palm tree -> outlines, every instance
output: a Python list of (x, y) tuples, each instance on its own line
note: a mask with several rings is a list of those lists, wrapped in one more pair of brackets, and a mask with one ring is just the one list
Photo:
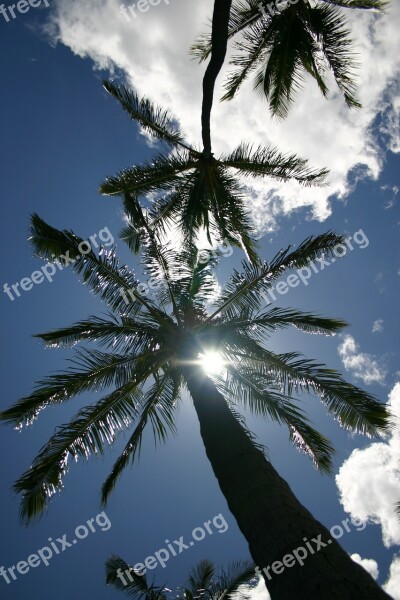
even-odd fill
[[(330, 442), (313, 428), (299, 405), (299, 394), (315, 393), (343, 426), (352, 431), (373, 435), (387, 427), (386, 408), (370, 395), (344, 381), (340, 374), (294, 352), (276, 354), (271, 348), (269, 337), (272, 332), (292, 325), (305, 332), (329, 334), (338, 332), (345, 326), (344, 322), (294, 310), (276, 308), (262, 310), (262, 296), (283, 273), (290, 269), (303, 267), (317, 257), (330, 254), (342, 238), (332, 233), (309, 238), (297, 247), (280, 252), (269, 262), (253, 265), (243, 263), (243, 274), (236, 271), (215, 300), (214, 257), (206, 263), (194, 246), (180, 251), (156, 244), (153, 236), (143, 234), (143, 262), (146, 273), (160, 282), (153, 299), (139, 294), (135, 275), (125, 266), (120, 267), (114, 251), (101, 250), (99, 257), (92, 251), (83, 256), (78, 251), (83, 240), (72, 232), (53, 229), (35, 214), (32, 219), (32, 243), (38, 255), (51, 261), (60, 256), (76, 258), (71, 267), (113, 312), (106, 318), (91, 317), (74, 325), (37, 336), (49, 347), (72, 346), (81, 341), (96, 341), (109, 351), (93, 349), (78, 352), (73, 369), (41, 380), (33, 393), (0, 414), (0, 418), (19, 427), (32, 423), (43, 408), (65, 402), (75, 396), (88, 391), (108, 391), (104, 397), (80, 410), (70, 423), (58, 428), (13, 488), (21, 495), (21, 517), (26, 523), (39, 516), (54, 493), (61, 490), (70, 459), (100, 454), (114, 441), (119, 431), (135, 423), (131, 436), (102, 487), (102, 502), (106, 502), (123, 470), (138, 455), (145, 426), (149, 423), (157, 440), (165, 440), (169, 431), (173, 431), (176, 412), (184, 385), (189, 390), (199, 421), (206, 452), (228, 505), (248, 543), (253, 560), (261, 567), (266, 567), (303, 543), (304, 538), (330, 539), (329, 533), (296, 499), (286, 482), (282, 480), (241, 421), (240, 407), (287, 426), (291, 441), (324, 472), (330, 472), (333, 448)], [(388, 598), (368, 574), (351, 560), (334, 539), (288, 577), (265, 578), (272, 598), (335, 598)], [(202, 356), (209, 351), (217, 352), (224, 362), (224, 372), (212, 379), (201, 370)], [(207, 302), (214, 304), (207, 312)]]
[(129, 116), (154, 137), (162, 142), (167, 147), (150, 162), (123, 170), (115, 176), (107, 178), (100, 188), (102, 194), (122, 197), (130, 225), (124, 234), (130, 239), (131, 248), (137, 252), (140, 248), (141, 229), (145, 226), (139, 199), (151, 197), (156, 200), (150, 213), (150, 227), (159, 231), (169, 225), (178, 225), (183, 234), (185, 243), (190, 245), (201, 228), (205, 228), (210, 242), (212, 237), (224, 239), (233, 245), (242, 247), (252, 262), (258, 261), (254, 243), (251, 238), (252, 229), (245, 203), (244, 178), (270, 178), (281, 181), (293, 179), (304, 185), (322, 185), (328, 172), (324, 169), (318, 170), (309, 168), (307, 161), (296, 156), (283, 154), (275, 148), (261, 146), (254, 148), (249, 144), (241, 143), (232, 153), (221, 155), (218, 159), (208, 152), (200, 152), (185, 142), (172, 115), (145, 98), (140, 98), (123, 86), (117, 86), (107, 80), (104, 84), (107, 91), (118, 100)]
[[(203, 559), (190, 571), (187, 581), (182, 588), (178, 588), (178, 593), (173, 596), (179, 600), (218, 600), (236, 598), (247, 598), (246, 594), (242, 592), (241, 586), (248, 584), (255, 579), (254, 566), (251, 562), (239, 561), (230, 564), (227, 570), (222, 569), (217, 573), (214, 563)], [(146, 576), (139, 574), (119, 556), (114, 555), (106, 562), (106, 582), (112, 585), (119, 591), (125, 592), (127, 596), (133, 600), (168, 600), (169, 589), (164, 586), (160, 587), (148, 582)]]
[[(223, 100), (232, 99), (244, 81), (254, 72), (254, 88), (266, 96), (272, 115), (285, 118), (297, 92), (301, 88), (307, 73), (314, 78), (323, 96), (328, 96), (327, 75), (331, 73), (348, 106), (357, 108), (361, 106), (356, 97), (355, 70), (357, 66), (349, 27), (342, 9), (367, 9), (381, 11), (389, 4), (386, 0), (313, 0), (282, 1), (280, 10), (275, 7), (275, 2), (268, 4), (268, 0), (236, 0), (232, 7), (229, 24), (228, 37), (232, 37), (241, 31), (243, 35), (235, 45), (237, 52), (230, 61), (236, 68), (227, 78)], [(192, 54), (201, 61), (208, 57), (212, 49), (212, 40), (210, 34), (201, 36), (192, 47)]]

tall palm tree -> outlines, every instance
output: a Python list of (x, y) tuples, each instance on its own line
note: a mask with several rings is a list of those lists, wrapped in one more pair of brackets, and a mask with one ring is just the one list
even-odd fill
[[(239, 561), (230, 564), (226, 570), (222, 568), (218, 573), (214, 564), (207, 560), (202, 560), (190, 571), (187, 581), (183, 586), (178, 588), (177, 593), (173, 596), (178, 600), (228, 600), (241, 597), (244, 599), (248, 596), (242, 591), (241, 586), (251, 583), (255, 578), (254, 566), (251, 562)], [(147, 581), (146, 576), (139, 574), (119, 556), (114, 555), (106, 562), (106, 582), (114, 587), (119, 591), (124, 591), (131, 600), (168, 600), (168, 589), (164, 586), (157, 586)]]
[(118, 100), (128, 115), (149, 133), (164, 144), (165, 149), (150, 162), (128, 168), (107, 179), (100, 187), (101, 194), (122, 197), (130, 223), (126, 236), (130, 239), (131, 248), (137, 252), (140, 248), (141, 230), (144, 225), (139, 199), (151, 197), (155, 201), (151, 211), (151, 227), (159, 230), (169, 224), (178, 226), (184, 237), (184, 242), (190, 245), (201, 228), (205, 228), (210, 242), (212, 237), (226, 240), (233, 245), (242, 247), (252, 262), (258, 261), (254, 243), (251, 238), (252, 229), (248, 213), (245, 206), (245, 191), (243, 180), (247, 178), (270, 178), (281, 181), (293, 179), (304, 185), (322, 185), (328, 172), (324, 169), (310, 169), (307, 161), (293, 154), (285, 155), (275, 148), (261, 146), (254, 148), (249, 144), (242, 143), (234, 151), (216, 158), (208, 152), (197, 150), (185, 142), (172, 115), (145, 98), (141, 99), (127, 88), (105, 81), (104, 85), (107, 91)]
[[(326, 97), (328, 93), (328, 73), (332, 74), (340, 91), (349, 107), (360, 107), (356, 94), (355, 72), (357, 65), (351, 34), (343, 9), (367, 9), (381, 11), (389, 4), (386, 0), (303, 0), (280, 2), (278, 8), (267, 0), (236, 0), (232, 6), (228, 34), (229, 39), (241, 31), (242, 36), (235, 46), (238, 53), (232, 57), (231, 63), (236, 69), (229, 74), (225, 85), (226, 91), (223, 100), (232, 99), (244, 81), (254, 72), (254, 88), (266, 96), (272, 115), (285, 118), (297, 92), (302, 86), (307, 72), (314, 78), (322, 94)], [(206, 59), (212, 51), (212, 40), (210, 34), (201, 36), (192, 47), (192, 54), (201, 61)]]
[[(156, 439), (165, 440), (169, 431), (173, 431), (176, 412), (184, 385), (188, 390), (196, 411), (206, 452), (225, 498), (249, 544), (250, 552), (257, 566), (266, 567), (303, 543), (304, 538), (329, 540), (329, 533), (297, 500), (286, 483), (282, 480), (242, 422), (239, 409), (246, 408), (256, 414), (286, 425), (292, 442), (324, 472), (330, 472), (333, 448), (330, 442), (313, 428), (299, 405), (299, 394), (315, 393), (343, 426), (350, 430), (372, 435), (387, 427), (386, 408), (370, 395), (344, 381), (340, 374), (294, 352), (276, 354), (269, 340), (271, 332), (292, 325), (305, 332), (329, 334), (338, 332), (345, 326), (344, 322), (294, 310), (276, 308), (262, 310), (262, 296), (283, 273), (290, 269), (303, 267), (317, 257), (330, 254), (342, 238), (331, 233), (307, 239), (296, 248), (281, 251), (269, 262), (253, 265), (243, 263), (243, 274), (236, 271), (215, 300), (214, 257), (207, 264), (194, 246), (179, 252), (155, 243), (153, 236), (143, 234), (143, 262), (146, 273), (160, 282), (154, 298), (139, 295), (136, 276), (125, 266), (120, 267), (114, 251), (80, 255), (81, 238), (69, 231), (58, 231), (35, 215), (32, 219), (32, 243), (38, 255), (52, 261), (61, 256), (76, 258), (71, 267), (113, 312), (106, 318), (91, 317), (74, 325), (37, 336), (49, 347), (72, 346), (81, 341), (96, 341), (109, 351), (91, 349), (78, 352), (74, 368), (40, 381), (33, 393), (0, 414), (0, 418), (19, 427), (32, 422), (45, 407), (62, 403), (86, 391), (109, 391), (103, 398), (79, 411), (72, 421), (57, 429), (35, 459), (31, 467), (15, 484), (15, 491), (21, 494), (21, 518), (27, 522), (39, 516), (54, 493), (61, 490), (70, 459), (99, 454), (115, 440), (118, 431), (135, 423), (129, 440), (102, 487), (102, 502), (106, 502), (123, 470), (137, 455), (146, 425), (150, 424)], [(338, 598), (387, 598), (368, 574), (351, 560), (334, 539), (299, 569), (266, 582), (272, 598)], [(203, 354), (216, 351), (224, 362), (224, 372), (212, 379), (205, 375), (201, 367)], [(212, 309), (207, 311), (207, 302), (212, 302)]]

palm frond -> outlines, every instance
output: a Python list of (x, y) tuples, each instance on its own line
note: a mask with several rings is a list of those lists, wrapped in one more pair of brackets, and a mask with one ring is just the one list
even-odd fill
[(278, 386), (280, 386), (283, 393), (290, 396), (301, 391), (309, 393), (313, 392), (320, 397), (330, 413), (336, 417), (341, 426), (349, 430), (369, 436), (374, 436), (388, 429), (388, 417), (386, 408), (376, 398), (353, 385), (346, 382), (338, 372), (314, 361), (307, 359), (295, 352), (282, 354), (276, 354), (260, 347), (257, 354), (248, 355), (237, 353), (243, 362), (254, 369), (258, 369), (261, 377), (265, 375), (266, 385), (270, 384), (272, 378)]
[(336, 82), (348, 106), (358, 108), (361, 106), (356, 97), (356, 84), (354, 78), (355, 69), (357, 65), (354, 58), (353, 47), (353, 43), (350, 36), (351, 33), (343, 16), (340, 11), (329, 6), (319, 6), (309, 10), (309, 19), (311, 28), (321, 44), (322, 51), (333, 73)]
[(259, 0), (235, 0), (232, 6), (230, 18), (230, 24), (229, 33), (231, 37), (238, 32), (242, 31), (249, 25), (251, 25), (260, 19), (262, 19), (266, 22), (270, 21), (270, 16), (264, 11), (260, 11), (260, 4)]
[(268, 54), (266, 58), (266, 66), (261, 67), (254, 80), (254, 88), (264, 94), (269, 102), (272, 115), (282, 119), (286, 117), (298, 91), (302, 87), (304, 80), (303, 55), (302, 51), (309, 41), (308, 33), (298, 12), (293, 10), (289, 16), (285, 11), (272, 18), (273, 30), (268, 41)]
[(174, 293), (172, 282), (176, 276), (176, 272), (181, 270), (178, 253), (172, 248), (170, 243), (161, 244), (157, 237), (157, 233), (150, 227), (146, 225), (146, 241), (144, 246), (143, 261), (147, 275), (163, 284), (160, 291), (166, 290), (166, 296), (160, 304), (164, 307), (167, 303), (171, 305), (173, 314), (178, 324), (182, 323), (177, 304), (177, 300)]
[(243, 272), (241, 273), (235, 270), (233, 275), (223, 289), (219, 298), (215, 304), (217, 308), (207, 320), (208, 323), (218, 315), (223, 314), (234, 317), (244, 309), (251, 308), (258, 311), (262, 303), (262, 296), (276, 279), (289, 269), (306, 267), (309, 262), (325, 254), (331, 255), (336, 245), (343, 242), (343, 238), (333, 233), (329, 232), (315, 237), (311, 236), (302, 242), (297, 248), (290, 253), (290, 246), (285, 250), (280, 251), (269, 263), (249, 265), (243, 262)]
[(122, 85), (117, 86), (110, 81), (104, 80), (103, 85), (107, 92), (111, 94), (120, 104), (125, 112), (129, 114), (130, 118), (141, 125), (144, 130), (150, 133), (153, 137), (162, 141), (174, 147), (183, 146), (183, 138), (177, 125), (177, 119), (167, 111), (156, 105), (149, 99), (145, 97), (140, 98), (129, 89)]
[(290, 440), (298, 450), (307, 455), (319, 470), (326, 473), (332, 473), (332, 457), (335, 451), (330, 441), (313, 428), (304, 413), (296, 405), (296, 400), (278, 391), (271, 378), (268, 382), (254, 369), (236, 362), (235, 366), (228, 364), (227, 369), (230, 376), (224, 388), (225, 392), (238, 404), (242, 405), (258, 416), (270, 419), (280, 424), (285, 424), (288, 428)]
[(127, 224), (124, 226), (119, 235), (120, 239), (125, 242), (133, 254), (138, 254), (142, 245), (143, 232), (146, 228), (147, 222), (144, 211), (139, 201), (139, 197), (131, 193), (127, 192), (123, 194), (123, 202), (125, 215)]
[(293, 179), (306, 185), (319, 185), (323, 184), (328, 173), (327, 169), (316, 170), (308, 167), (308, 161), (293, 154), (291, 155), (283, 154), (273, 147), (266, 147), (261, 145), (254, 149), (251, 144), (242, 144), (229, 155), (221, 158), (225, 165), (236, 169), (242, 174), (254, 177), (260, 177), (267, 176), (282, 181)]
[(196, 598), (201, 598), (208, 595), (208, 591), (215, 575), (215, 565), (210, 561), (206, 560), (202, 560), (193, 567), (190, 572), (185, 587), (185, 597)]
[(234, 561), (226, 569), (222, 569), (218, 576), (217, 581), (211, 585), (211, 591), (213, 600), (229, 600), (242, 597), (240, 587), (249, 583), (256, 577), (255, 572), (255, 564), (249, 561)]
[(390, 4), (389, 0), (322, 0), (325, 2), (334, 6), (353, 9), (376, 10), (380, 12), (384, 11)]
[[(232, 38), (237, 33), (243, 30), (249, 25), (254, 23), (262, 17), (259, 6), (259, 0), (248, 0), (243, 2), (239, 1), (233, 2), (231, 7), (228, 32), (228, 38)], [(190, 53), (194, 59), (196, 59), (200, 62), (204, 61), (210, 56), (212, 48), (211, 35), (211, 31), (200, 35), (190, 49)]]
[(181, 183), (182, 173), (195, 169), (198, 165), (198, 161), (193, 159), (188, 152), (178, 152), (172, 155), (168, 155), (160, 154), (154, 157), (152, 161), (146, 163), (122, 170), (115, 176), (107, 177), (105, 181), (101, 184), (99, 189), (100, 193), (107, 195), (119, 195), (124, 198), (127, 193), (137, 196), (144, 196), (157, 192), (173, 192), (177, 185)]
[(118, 432), (127, 427), (136, 418), (141, 393), (137, 383), (129, 383), (94, 404), (82, 409), (70, 423), (59, 427), (55, 433), (41, 450), (35, 459), (30, 469), (20, 477), (14, 485), (14, 490), (22, 495), (20, 513), (21, 520), (26, 524), (41, 516), (51, 497), (63, 488), (63, 480), (68, 468), (68, 462), (71, 457), (76, 461), (80, 456), (86, 460), (92, 455), (102, 454), (105, 445), (113, 443)]
[(138, 354), (142, 352), (147, 348), (155, 346), (158, 329), (155, 325), (138, 319), (122, 316), (119, 319), (110, 314), (107, 319), (91, 316), (88, 320), (79, 322), (72, 326), (58, 329), (50, 332), (33, 335), (45, 342), (46, 348), (74, 347), (78, 342), (89, 341), (98, 342), (100, 346), (104, 346), (108, 348), (112, 348), (114, 352), (125, 352), (129, 351), (133, 354)]
[(182, 301), (190, 303), (194, 306), (202, 307), (208, 302), (212, 300), (215, 296), (215, 277), (213, 270), (218, 263), (220, 255), (219, 251), (201, 250), (197, 250), (197, 248), (193, 248), (193, 255), (194, 261), (192, 265), (188, 275), (185, 281), (181, 281), (181, 295)]
[[(229, 352), (230, 346), (238, 349), (247, 347), (249, 351), (255, 350), (251, 345), (255, 341), (263, 342), (269, 339), (270, 335), (277, 330), (291, 326), (295, 327), (301, 331), (312, 334), (332, 335), (342, 330), (348, 324), (342, 320), (323, 317), (300, 311), (275, 307), (265, 312), (260, 313), (249, 307), (236, 315), (228, 314), (216, 320), (205, 324), (201, 323), (195, 327), (196, 335), (205, 345), (216, 346), (222, 345)], [(250, 347), (246, 345), (250, 343)]]
[(110, 354), (97, 351), (89, 351), (85, 350), (77, 353), (76, 358), (71, 360), (76, 366), (67, 371), (46, 378), (38, 382), (36, 389), (31, 395), (20, 400), (10, 408), (0, 413), (0, 420), (12, 423), (18, 427), (31, 424), (38, 416), (41, 411), (48, 406), (62, 403), (85, 392), (103, 390), (113, 385), (120, 387), (131, 381), (135, 381), (138, 366), (147, 361), (157, 359), (162, 363), (165, 355), (160, 351), (151, 350), (147, 349), (142, 355), (122, 354)]
[(136, 290), (139, 282), (131, 271), (125, 266), (120, 266), (114, 250), (106, 251), (102, 249), (99, 257), (92, 251), (83, 255), (79, 246), (84, 241), (71, 231), (64, 230), (60, 231), (44, 222), (38, 215), (34, 214), (31, 220), (31, 234), (30, 241), (37, 255), (52, 263), (71, 264), (72, 270), (82, 277), (82, 282), (87, 285), (94, 294), (98, 295), (112, 310), (121, 314), (140, 312), (144, 306), (151, 312), (155, 310), (150, 301), (144, 299)]
[[(136, 600), (166, 600), (166, 595), (163, 588), (157, 587), (152, 584), (148, 583), (145, 575), (140, 575), (119, 556), (114, 554), (106, 561), (106, 583), (112, 585), (116, 590), (125, 592), (129, 598)], [(123, 579), (117, 576), (122, 573)]]
[(172, 376), (171, 372), (167, 370), (160, 380), (157, 380), (147, 393), (144, 399), (138, 422), (131, 436), (122, 453), (115, 463), (110, 474), (107, 478), (102, 487), (102, 504), (105, 505), (119, 478), (129, 462), (133, 463), (137, 454), (140, 454), (141, 445), (145, 428), (148, 423), (151, 424), (155, 440), (159, 442), (165, 442), (167, 438), (168, 432), (175, 433), (174, 416), (176, 409), (176, 402), (179, 395), (180, 387), (180, 378)]

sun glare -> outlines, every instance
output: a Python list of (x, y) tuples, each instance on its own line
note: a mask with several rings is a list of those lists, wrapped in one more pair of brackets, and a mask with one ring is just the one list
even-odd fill
[(219, 352), (213, 351), (208, 351), (199, 355), (200, 364), (205, 373), (209, 375), (214, 375), (222, 373), (224, 369), (225, 362), (223, 358)]

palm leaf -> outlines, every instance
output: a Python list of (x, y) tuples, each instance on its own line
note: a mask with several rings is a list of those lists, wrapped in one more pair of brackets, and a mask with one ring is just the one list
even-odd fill
[(316, 170), (308, 168), (308, 161), (293, 154), (291, 155), (283, 154), (273, 147), (258, 146), (255, 150), (250, 144), (242, 144), (229, 155), (221, 158), (225, 165), (236, 169), (242, 174), (254, 177), (267, 176), (282, 181), (293, 179), (306, 185), (321, 185), (325, 180), (328, 173), (327, 169)]
[(293, 326), (306, 333), (331, 335), (341, 331), (347, 324), (344, 320), (327, 318), (291, 309), (285, 309), (274, 307), (268, 311), (259, 313), (251, 309), (244, 311), (240, 314), (230, 318), (226, 316), (217, 323), (211, 322), (207, 326), (199, 325), (197, 330), (199, 337), (213, 336), (220, 340), (230, 339), (232, 332), (242, 333), (246, 333), (254, 338), (262, 340), (269, 337), (271, 333), (283, 328)]
[(143, 355), (121, 354), (110, 354), (97, 351), (90, 351), (86, 350), (78, 353), (72, 361), (78, 368), (74, 367), (69, 371), (50, 376), (38, 382), (36, 390), (29, 396), (20, 400), (10, 408), (0, 413), (0, 420), (12, 423), (18, 427), (31, 424), (38, 416), (41, 411), (48, 406), (64, 403), (70, 399), (85, 392), (103, 390), (113, 385), (120, 387), (135, 379), (135, 374), (139, 363), (152, 357), (161, 361), (165, 358), (163, 352), (147, 350)]
[(387, 0), (322, 0), (325, 2), (332, 5), (345, 8), (356, 9), (361, 9), (370, 10), (368, 9), (376, 10), (381, 12), (387, 8), (391, 3)]
[[(125, 592), (129, 598), (136, 600), (166, 600), (166, 596), (163, 592), (163, 588), (160, 588), (148, 583), (145, 575), (140, 575), (120, 557), (115, 555), (106, 561), (106, 582), (114, 587), (116, 590)], [(126, 585), (117, 575), (122, 572)]]
[(224, 387), (224, 391), (231, 397), (233, 401), (242, 405), (258, 416), (271, 419), (277, 423), (287, 425), (289, 432), (289, 438), (296, 448), (308, 456), (319, 470), (325, 473), (332, 473), (332, 457), (334, 453), (334, 448), (330, 441), (313, 428), (305, 415), (295, 404), (295, 400), (276, 390), (270, 381), (267, 387), (264, 379), (254, 370), (238, 363), (234, 367), (228, 364), (227, 369), (231, 376)]
[(306, 359), (301, 355), (295, 352), (282, 354), (277, 354), (259, 347), (256, 354), (251, 355), (237, 352), (243, 362), (265, 377), (267, 386), (272, 380), (281, 387), (282, 392), (290, 396), (296, 391), (313, 392), (319, 396), (328, 409), (337, 419), (344, 428), (369, 436), (373, 436), (388, 430), (386, 407), (370, 394), (346, 382), (338, 372), (314, 361)]
[(302, 242), (299, 247), (291, 252), (289, 247), (275, 256), (270, 263), (265, 263), (261, 266), (256, 264), (250, 265), (243, 263), (244, 273), (235, 271), (229, 282), (225, 285), (216, 305), (216, 309), (207, 320), (208, 323), (218, 315), (225, 315), (229, 318), (239, 314), (242, 309), (250, 308), (259, 309), (263, 300), (261, 294), (269, 289), (272, 283), (288, 269), (305, 267), (311, 261), (325, 254), (330, 255), (337, 244), (343, 242), (343, 238), (329, 232), (315, 237), (311, 236)]
[(174, 191), (176, 186), (181, 183), (182, 177), (182, 173), (195, 169), (198, 163), (186, 152), (180, 152), (173, 155), (166, 156), (162, 154), (155, 156), (151, 163), (146, 163), (129, 168), (121, 171), (115, 176), (106, 178), (105, 182), (100, 185), (99, 192), (106, 195), (120, 195), (124, 198), (127, 193), (138, 195), (136, 196), (151, 194), (155, 192), (165, 192)]
[(105, 80), (103, 83), (105, 89), (109, 93), (120, 103), (122, 107), (129, 115), (131, 119), (139, 123), (145, 131), (149, 132), (154, 137), (174, 147), (183, 146), (189, 150), (192, 150), (184, 145), (182, 136), (180, 131), (176, 124), (176, 119), (167, 111), (156, 105), (150, 100), (144, 97), (140, 98), (130, 90), (122, 85), (118, 86), (110, 81)]
[(137, 454), (140, 454), (141, 445), (144, 431), (147, 424), (151, 423), (155, 440), (166, 442), (168, 431), (175, 433), (174, 419), (174, 415), (176, 408), (175, 404), (179, 394), (180, 386), (180, 379), (171, 378), (171, 374), (168, 370), (159, 380), (157, 380), (147, 393), (144, 399), (142, 409), (136, 426), (131, 436), (122, 453), (115, 463), (110, 474), (107, 478), (102, 487), (102, 504), (106, 505), (108, 499), (124, 469), (126, 468), (130, 461), (132, 464)]
[(274, 20), (267, 22), (263, 19), (260, 22), (260, 12), (257, 17), (250, 21), (251, 25), (248, 30), (244, 33), (242, 41), (236, 43), (236, 48), (240, 53), (233, 56), (230, 63), (239, 68), (228, 74), (224, 87), (228, 91), (223, 95), (222, 100), (231, 100), (244, 82), (265, 59), (265, 55), (270, 45), (270, 40), (275, 34), (276, 24)]
[(62, 328), (33, 336), (44, 341), (47, 348), (73, 347), (76, 344), (83, 341), (89, 341), (98, 342), (100, 346), (104, 346), (108, 348), (113, 348), (113, 352), (125, 352), (129, 350), (131, 353), (136, 354), (143, 352), (146, 348), (154, 347), (158, 329), (153, 324), (129, 317), (122, 316), (118, 319), (111, 314), (108, 319), (91, 316), (88, 320), (79, 322), (73, 326)]
[(187, 582), (184, 589), (184, 597), (188, 599), (201, 598), (208, 595), (208, 590), (211, 586), (215, 573), (215, 566), (211, 561), (205, 560), (201, 560), (196, 566), (191, 569)]
[[(231, 563), (227, 569), (222, 569), (220, 574), (219, 574), (217, 582), (210, 586), (213, 600), (222, 600), (226, 598), (228, 600), (243, 597), (240, 588), (244, 585), (249, 584), (255, 577), (255, 564), (249, 561), (237, 561)], [(251, 597), (246, 594), (244, 597)]]
[(317, 37), (321, 45), (322, 51), (333, 73), (336, 82), (348, 106), (358, 108), (361, 106), (356, 97), (356, 85), (354, 79), (354, 73), (357, 66), (353, 53), (353, 45), (350, 35), (350, 31), (343, 16), (340, 11), (328, 6), (319, 6), (309, 11), (309, 16), (310, 26)]
[[(232, 37), (237, 33), (241, 31), (247, 26), (255, 22), (260, 19), (261, 14), (259, 7), (259, 0), (248, 0), (244, 2), (238, 1), (233, 3), (231, 7), (228, 34), (228, 38)], [(190, 49), (191, 56), (201, 62), (207, 59), (211, 53), (212, 48), (211, 35), (211, 30), (209, 33), (200, 35)]]
[(105, 444), (110, 444), (115, 440), (117, 432), (127, 427), (137, 415), (140, 392), (136, 383), (128, 383), (95, 404), (81, 410), (69, 424), (61, 426), (41, 450), (28, 471), (22, 475), (14, 485), (14, 490), (22, 496), (20, 511), (20, 515), (23, 522), (28, 523), (40, 516), (47, 505), (52, 495), (63, 488), (63, 479), (68, 469), (68, 462), (70, 457), (76, 459), (82, 457), (87, 460), (90, 455), (103, 453)]
[(144, 299), (136, 290), (139, 282), (131, 271), (125, 266), (120, 267), (117, 259), (114, 250), (107, 252), (101, 250), (102, 255), (98, 256), (92, 251), (82, 256), (79, 246), (83, 240), (70, 231), (65, 230), (61, 231), (54, 228), (43, 221), (38, 215), (34, 214), (31, 220), (31, 234), (30, 241), (37, 255), (53, 263), (69, 264), (68, 257), (74, 260), (71, 266), (74, 271), (82, 277), (82, 281), (114, 311), (123, 314), (130, 312), (137, 313), (145, 306), (151, 312), (155, 310), (150, 301)]

